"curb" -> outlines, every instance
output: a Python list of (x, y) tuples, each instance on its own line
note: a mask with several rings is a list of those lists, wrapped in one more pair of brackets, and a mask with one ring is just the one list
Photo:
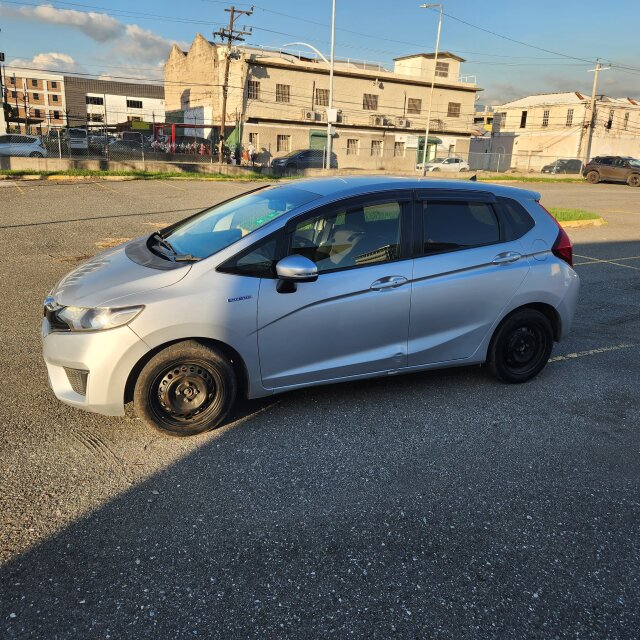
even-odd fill
[(568, 228), (576, 228), (592, 226), (602, 226), (608, 223), (601, 217), (600, 218), (587, 220), (580, 220), (566, 221), (560, 222), (560, 226)]

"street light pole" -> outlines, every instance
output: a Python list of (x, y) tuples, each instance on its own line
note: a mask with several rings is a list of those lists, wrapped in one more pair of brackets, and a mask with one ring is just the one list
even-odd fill
[(327, 171), (330, 171), (331, 167), (332, 145), (332, 121), (335, 120), (333, 106), (334, 63), (335, 26), (336, 0), (332, 0), (332, 13), (331, 36), (330, 64), (329, 85), (329, 99), (327, 113), (327, 133), (326, 156), (326, 162), (325, 166)]
[(443, 4), (422, 4), (421, 8), (431, 9), (438, 7), (439, 9), (439, 17), (436, 44), (434, 59), (434, 65), (428, 106), (426, 127), (425, 134), (425, 138), (422, 163), (422, 175), (426, 176), (426, 169), (428, 149), (428, 141), (430, 130), (431, 116), (437, 65), (443, 13)]

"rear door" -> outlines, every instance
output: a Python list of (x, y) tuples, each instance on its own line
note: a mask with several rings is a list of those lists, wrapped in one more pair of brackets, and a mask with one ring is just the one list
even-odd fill
[(439, 192), (433, 191), (418, 192), (415, 235), (419, 239), (414, 269), (409, 335), (409, 367), (466, 359), (472, 356), (524, 279), (529, 267), (519, 240), (506, 240), (509, 236), (500, 215), (499, 206), (493, 194), (478, 192)]
[(294, 293), (279, 293), (276, 279), (261, 280), (258, 308), (258, 344), (263, 385), (268, 389), (343, 378), (398, 369), (407, 365), (407, 344), (413, 261), (410, 255), (411, 192), (395, 192), (365, 198), (351, 199), (320, 209), (286, 225), (285, 253), (304, 255), (316, 263), (319, 275), (315, 282), (297, 284)]

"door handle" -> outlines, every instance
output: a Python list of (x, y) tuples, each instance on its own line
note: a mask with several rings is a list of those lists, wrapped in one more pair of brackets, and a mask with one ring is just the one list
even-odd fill
[(377, 280), (371, 284), (370, 289), (378, 291), (381, 290), (395, 288), (399, 287), (408, 282), (407, 278), (400, 276), (389, 276), (384, 278)]
[(518, 261), (522, 256), (520, 253), (511, 251), (512, 252), (506, 252), (499, 254), (493, 259), (492, 264), (509, 264)]

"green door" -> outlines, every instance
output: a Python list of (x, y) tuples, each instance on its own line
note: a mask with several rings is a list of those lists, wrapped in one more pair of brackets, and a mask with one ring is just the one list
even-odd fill
[(327, 142), (327, 136), (326, 131), (310, 130), (309, 148), (316, 150), (325, 150)]

